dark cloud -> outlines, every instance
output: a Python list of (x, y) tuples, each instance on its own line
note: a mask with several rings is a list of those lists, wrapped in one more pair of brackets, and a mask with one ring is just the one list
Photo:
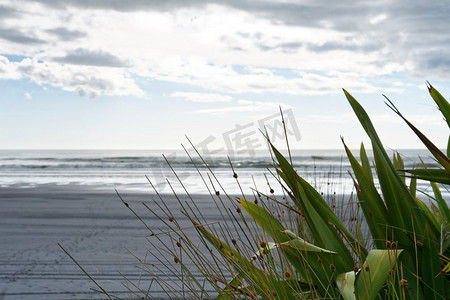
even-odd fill
[(326, 42), (321, 45), (315, 45), (311, 44), (305, 47), (314, 52), (326, 52), (338, 50), (343, 50), (368, 53), (375, 51), (379, 51), (383, 47), (384, 47), (383, 43), (370, 42), (360, 43), (353, 41), (347, 42), (344, 41), (340, 42)]
[(12, 18), (16, 16), (17, 14), (16, 10), (10, 7), (4, 5), (0, 5), (0, 20), (6, 19), (8, 18)]
[(83, 37), (87, 35), (85, 32), (83, 32), (76, 30), (70, 30), (66, 28), (62, 27), (58, 27), (51, 29), (47, 30), (47, 32), (56, 36), (61, 40), (66, 41), (77, 39)]
[[(365, 0), (336, 1), (330, 0), (301, 1), (253, 0), (212, 0), (208, 1), (202, 0), (95, 0), (33, 0), (49, 7), (64, 10), (69, 6), (84, 9), (113, 10), (122, 12), (133, 11), (174, 11), (185, 8), (202, 8), (210, 4), (215, 4), (243, 11), (277, 24), (307, 27), (317, 29), (331, 29), (342, 33), (350, 39), (339, 41), (326, 41), (321, 44), (306, 44), (300, 36), (294, 40), (272, 44), (252, 33), (244, 32), (229, 33), (231, 37), (235, 33), (241, 38), (250, 40), (263, 51), (275, 50), (287, 53), (294, 53), (301, 49), (317, 52), (325, 52), (342, 50), (363, 53), (371, 53), (382, 50), (385, 61), (375, 62), (379, 64), (397, 63), (401, 65), (408, 65), (428, 72), (436, 68), (444, 71), (447, 60), (447, 50), (450, 46), (450, 6), (447, 1), (436, 1), (431, 4), (425, 1), (385, 0), (380, 2)], [(73, 53), (58, 59), (73, 63), (80, 62), (98, 65), (91, 57), (103, 58), (101, 65), (120, 66), (124, 63), (108, 53)], [(25, 43), (38, 43), (42, 41), (32, 36), (23, 35), (19, 32), (11, 33), (0, 32), (0, 37), (8, 40)], [(232, 49), (245, 51), (246, 47), (241, 44), (239, 40), (227, 39), (223, 41)], [(76, 38), (77, 32), (71, 32), (75, 35), (59, 30), (59, 38)], [(11, 9), (6, 12), (0, 12), (0, 16), (13, 13)], [(376, 17), (385, 15), (385, 19)], [(446, 70), (450, 78), (450, 69)]]
[(414, 71), (413, 76), (420, 78), (431, 79), (442, 79), (450, 77), (449, 73), (450, 67), (450, 59), (446, 51), (440, 52), (432, 52), (423, 57), (418, 62), (418, 67)]
[(450, 69), (450, 58), (446, 57), (444, 57), (441, 55), (442, 56), (438, 56), (430, 58), (425, 59), (425, 63), (426, 67), (433, 69), (437, 69), (441, 68)]
[(23, 33), (20, 31), (14, 29), (8, 28), (10, 29), (0, 29), (0, 39), (8, 40), (8, 41), (20, 44), (42, 44), (46, 42), (33, 36)]
[[(270, 0), (257, 1), (253, 0), (230, 0), (226, 1), (218, 0), (151, 0), (130, 0), (126, 1), (120, 0), (67, 0), (63, 1), (55, 0), (27, 0), (34, 2), (38, 2), (57, 9), (64, 9), (70, 6), (89, 9), (104, 9), (122, 11), (132, 11), (145, 10), (168, 11), (191, 7), (203, 7), (209, 4), (216, 4), (230, 7), (258, 15), (271, 20), (276, 23), (314, 27), (331, 27), (338, 30), (349, 31), (357, 31), (371, 27), (369, 20), (379, 14), (385, 13), (402, 22), (411, 17), (415, 23), (427, 22), (428, 26), (430, 21), (450, 23), (448, 17), (450, 10), (449, 5), (445, 1), (435, 2), (431, 5), (425, 2), (421, 3), (413, 3), (409, 1), (386, 0), (381, 3), (365, 0), (336, 1), (328, 0), (305, 1), (301, 3), (284, 1)], [(441, 26), (436, 23), (432, 26)]]
[(99, 50), (95, 51), (80, 48), (68, 53), (62, 57), (53, 58), (53, 61), (70, 64), (81, 65), (99, 66), (108, 67), (126, 67), (130, 65), (117, 57), (109, 53)]
[(305, 3), (295, 3), (274, 1), (232, 0), (225, 1), (219, 0), (212, 0), (208, 1), (202, 0), (130, 0), (126, 1), (120, 0), (67, 0), (63, 1), (53, 0), (33, 0), (33, 2), (38, 2), (51, 7), (59, 9), (64, 9), (68, 6), (90, 9), (104, 9), (120, 11), (136, 11), (141, 10), (172, 11), (178, 9), (194, 7), (200, 8), (210, 4), (216, 4), (230, 7), (264, 17), (278, 23), (282, 23), (290, 25), (299, 25), (311, 27), (315, 27), (322, 26), (322, 21), (327, 20), (331, 22), (335, 28), (343, 30), (350, 30), (354, 28), (354, 20), (356, 16), (358, 19), (365, 18), (370, 12), (370, 6), (373, 6), (373, 2), (360, 0), (361, 1), (354, 0), (342, 2), (318, 0)]
[(202, 6), (208, 3), (208, 1), (188, 0), (154, 0), (150, 1), (146, 0), (130, 0), (126, 1), (120, 0), (98, 0), (94, 1), (90, 0), (67, 0), (63, 1), (55, 0), (30, 0), (28, 1), (39, 2), (45, 5), (59, 9), (64, 9), (68, 6), (91, 9), (104, 9), (120, 11), (154, 10), (161, 11), (168, 11), (179, 8), (197, 6)]

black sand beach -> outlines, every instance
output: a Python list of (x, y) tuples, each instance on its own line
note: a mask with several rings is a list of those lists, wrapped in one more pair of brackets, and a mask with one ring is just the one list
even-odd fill
[[(0, 298), (7, 299), (66, 299), (105, 298), (91, 289), (96, 287), (57, 245), (59, 243), (73, 255), (94, 278), (115, 295), (127, 298), (133, 295), (120, 282), (126, 282), (120, 273), (126, 275), (131, 281), (140, 282), (142, 288), (148, 287), (150, 275), (141, 276), (137, 260), (129, 251), (139, 258), (144, 258), (149, 245), (144, 236), (150, 234), (142, 223), (124, 206), (112, 188), (102, 188), (94, 186), (43, 185), (31, 188), (9, 187), (0, 189), (0, 262), (1, 266), (0, 285)], [(149, 201), (155, 196), (149, 193), (128, 191), (121, 193), (126, 202), (141, 213), (151, 228), (163, 228), (163, 224), (144, 209), (141, 202)], [(214, 205), (208, 195), (194, 196), (204, 212), (210, 210)], [(174, 214), (179, 214), (178, 202), (173, 197), (167, 197), (169, 208)], [(213, 221), (219, 215), (208, 214)]]

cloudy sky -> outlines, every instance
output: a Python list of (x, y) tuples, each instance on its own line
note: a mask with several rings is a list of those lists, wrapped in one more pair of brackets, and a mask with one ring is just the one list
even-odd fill
[(338, 1), (270, 0), (260, 1), (240, 0), (218, 1), (182, 0), (149, 1), (139, 0), (89, 0), (41, 1), (0, 0), (0, 149), (175, 149), (189, 136), (195, 143), (214, 138), (216, 143), (222, 143), (224, 134), (235, 128), (253, 124), (278, 112), (279, 106), (292, 111), (302, 137), (295, 146), (302, 148), (340, 148), (340, 135), (354, 148), (367, 140), (342, 92), (343, 87), (357, 98), (371, 115), (385, 145), (394, 148), (417, 148), (422, 146), (410, 131), (386, 106), (382, 94), (387, 95), (397, 107), (440, 147), (445, 147), (448, 133), (445, 123), (428, 95), (425, 83), (429, 81), (445, 95), (450, 96), (450, 5), (445, 1), (429, 3), (425, 1)]

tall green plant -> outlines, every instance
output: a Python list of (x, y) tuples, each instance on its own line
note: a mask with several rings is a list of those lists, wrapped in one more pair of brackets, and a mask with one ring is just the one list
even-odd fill
[[(406, 170), (399, 154), (390, 159), (367, 113), (354, 97), (344, 89), (345, 96), (371, 141), (375, 166), (374, 173), (363, 143), (360, 148), (360, 162), (342, 140), (352, 171), (352, 175), (357, 197), (357, 205), (362, 209), (363, 221), (357, 221), (356, 230), (352, 231), (327, 203), (322, 194), (297, 173), (291, 163), (268, 141), (274, 158), (276, 172), (274, 176), (278, 179), (286, 199), (280, 202), (275, 195), (265, 195), (266, 201), (257, 196), (253, 202), (243, 196), (236, 201), (227, 194), (207, 164), (203, 161), (210, 174), (207, 179), (198, 171), (205, 183), (208, 179), (215, 190), (209, 191), (225, 224), (218, 226), (207, 224), (193, 198), (188, 194), (190, 201), (184, 202), (177, 196), (182, 211), (198, 232), (205, 251), (200, 251), (200, 244), (194, 241), (168, 210), (163, 198), (156, 192), (161, 202), (154, 200), (154, 205), (162, 210), (163, 216), (145, 204), (146, 208), (169, 227), (167, 235), (171, 242), (165, 242), (155, 233), (150, 235), (163, 244), (155, 247), (159, 253), (173, 255), (173, 263), (180, 265), (178, 274), (175, 267), (168, 268), (171, 274), (180, 279), (179, 289), (183, 289), (183, 294), (169, 285), (164, 285), (175, 297), (185, 297), (185, 289), (192, 298), (213, 298), (204, 285), (193, 273), (181, 257), (187, 258), (214, 290), (218, 299), (280, 299), (448, 299), (450, 295), (449, 279), (450, 263), (450, 211), (437, 184), (450, 184), (450, 142), (446, 155), (441, 151), (399, 112), (392, 102), (387, 99), (387, 105), (408, 124), (437, 160), (441, 167), (432, 169), (422, 164), (420, 169)], [(418, 179), (429, 180), (434, 193), (431, 205), (427, 206), (416, 194)], [(450, 104), (429, 84), (429, 91), (450, 127)], [(365, 237), (361, 230), (365, 225), (371, 234)], [(129, 209), (137, 216), (135, 211), (124, 202)], [(224, 203), (229, 200), (232, 208)], [(405, 177), (410, 177), (409, 186)], [(259, 197), (263, 193), (254, 191)]]
[[(448, 157), (444, 154), (401, 114), (389, 100), (388, 105), (406, 122), (419, 137), (441, 165), (442, 169), (429, 169), (405, 170), (401, 155), (395, 155), (392, 161), (387, 154), (369, 116), (355, 98), (344, 89), (345, 95), (362, 126), (371, 140), (377, 176), (380, 188), (376, 187), (371, 168), (363, 144), (360, 151), (361, 163), (356, 159), (344, 142), (344, 147), (352, 167), (357, 196), (372, 237), (374, 249), (367, 250), (354, 235), (348, 231), (323, 198), (311, 185), (295, 172), (292, 166), (272, 144), (271, 147), (278, 164), (277, 172), (284, 183), (285, 191), (290, 197), (309, 234), (303, 237), (290, 232), (264, 208), (243, 199), (239, 201), (241, 206), (274, 241), (269, 250), (281, 252), (296, 272), (295, 277), (317, 297), (325, 297), (351, 299), (397, 298), (402, 299), (445, 299), (449, 294), (449, 280), (444, 269), (449, 256), (448, 239), (448, 222), (449, 212), (445, 201), (439, 196), (434, 198), (439, 207), (432, 212), (416, 195), (415, 179), (423, 179), (447, 184), (450, 178), (448, 171), (450, 166)], [(449, 120), (448, 102), (430, 85), (430, 93), (442, 111), (446, 120)], [(412, 175), (411, 186), (406, 185), (405, 171)], [(432, 188), (439, 195), (439, 189), (435, 183)]]

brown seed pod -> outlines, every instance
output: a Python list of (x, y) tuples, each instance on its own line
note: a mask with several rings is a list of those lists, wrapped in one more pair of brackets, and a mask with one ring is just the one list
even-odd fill
[(291, 275), (289, 271), (286, 271), (285, 273), (285, 277), (289, 278)]
[(330, 264), (329, 268), (330, 268), (331, 271), (335, 271), (336, 268), (334, 264)]
[(272, 187), (270, 190), (271, 195), (272, 194), (274, 194), (274, 189)]
[(238, 178), (238, 176), (234, 171), (233, 176), (234, 178)]
[(390, 241), (386, 241), (386, 248), (389, 249), (391, 248), (391, 242)]
[(179, 261), (178, 257), (174, 257), (174, 261), (175, 263), (179, 263)]
[(237, 213), (241, 213), (241, 209), (238, 207), (237, 206), (236, 211)]
[(232, 238), (232, 240), (231, 240), (233, 245), (235, 245), (235, 247), (237, 243), (236, 239)]
[(181, 244), (178, 240), (176, 244), (180, 249), (181, 245)]
[(260, 244), (261, 248), (265, 248), (267, 244), (266, 243), (265, 241), (261, 241)]
[(169, 217), (169, 221), (172, 222), (174, 221), (174, 217), (170, 216), (172, 217)]
[(370, 269), (369, 265), (366, 265), (365, 267), (365, 271), (369, 271)]
[(221, 194), (219, 193), (221, 192), (217, 191), (214, 193), (218, 196)]
[(396, 249), (397, 245), (396, 242), (392, 242), (391, 244), (391, 248), (394, 249)]
[(400, 281), (400, 285), (402, 288), (406, 288), (408, 284), (407, 280), (405, 279), (401, 279)]

